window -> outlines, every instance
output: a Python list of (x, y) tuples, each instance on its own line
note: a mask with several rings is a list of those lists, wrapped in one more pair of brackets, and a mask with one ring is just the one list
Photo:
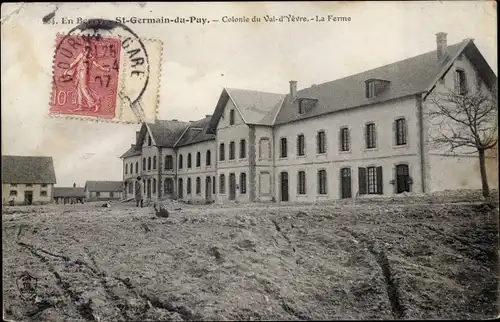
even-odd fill
[(156, 169), (157, 163), (157, 158), (155, 155), (153, 158), (153, 169)]
[(10, 194), (9, 192), (10, 196), (17, 196), (17, 191), (15, 190), (10, 190)]
[(360, 195), (367, 194), (383, 194), (382, 166), (374, 167), (376, 166), (371, 166), (366, 168), (358, 168), (359, 192)]
[(349, 129), (346, 127), (340, 129), (340, 136), (339, 140), (340, 140), (339, 144), (341, 152), (342, 151), (349, 151), (350, 149), (350, 136)]
[(375, 82), (371, 81), (366, 83), (366, 98), (371, 98), (375, 96)]
[(151, 157), (148, 157), (147, 164), (147, 170), (150, 171), (151, 169)]
[(128, 187), (128, 191), (129, 193), (133, 193), (133, 184), (129, 184)]
[(15, 183), (9, 185), (12, 187), (17, 187), (17, 184), (13, 184)]
[(125, 174), (128, 174), (128, 164), (125, 164)]
[(143, 158), (142, 163), (142, 167), (144, 172), (146, 169), (146, 158)]
[(367, 168), (368, 190), (368, 194), (372, 194), (377, 192), (376, 177), (376, 172), (375, 167), (369, 167)]
[(240, 176), (240, 194), (246, 194), (246, 173), (241, 173)]
[(143, 179), (143, 192), (146, 193), (146, 181), (147, 180)]
[(220, 174), (219, 179), (219, 192), (220, 194), (224, 194), (225, 192), (225, 176), (224, 174)]
[(208, 150), (206, 152), (206, 166), (210, 166), (211, 164), (211, 152), (212, 151)]
[(306, 112), (304, 101), (305, 100), (300, 100), (298, 106), (298, 114), (302, 115), (303, 114)]
[(286, 158), (287, 156), (287, 139), (285, 138), (281, 138), (280, 141), (280, 158)]
[(241, 138), (240, 143), (239, 158), (242, 159), (246, 158), (246, 142), (243, 138), (242, 140)]
[(467, 91), (467, 88), (466, 75), (464, 70), (457, 69), (455, 72), (455, 91), (460, 95), (465, 95)]
[(27, 184), (24, 186), (28, 187), (32, 187), (32, 184)]
[(109, 195), (110, 198), (113, 198), (114, 197), (114, 193), (112, 192), (110, 192)]
[(215, 176), (213, 176), (212, 181), (212, 190), (215, 194), (216, 188), (216, 181)]
[(305, 154), (305, 138), (303, 134), (301, 134), (297, 136), (297, 155), (300, 156), (304, 156)]
[(224, 143), (220, 143), (219, 150), (219, 159), (220, 161), (224, 161), (225, 159), (225, 148)]
[(100, 196), (100, 192), (96, 192), (96, 197), (99, 198)]
[(186, 189), (188, 190), (186, 190), (187, 194), (191, 194), (191, 178), (187, 178), (187, 185)]
[(138, 173), (138, 162), (136, 162), (135, 165), (135, 172)]
[(198, 177), (196, 179), (196, 194), (201, 194), (201, 179), (202, 178)]
[(188, 153), (187, 160), (187, 168), (191, 168), (192, 166), (192, 158), (191, 153)]
[(298, 174), (298, 180), (297, 178), (298, 183), (297, 188), (299, 196), (300, 195), (305, 195), (306, 193), (306, 175), (305, 171), (299, 171)]
[(229, 121), (230, 125), (234, 125), (235, 121), (235, 110), (233, 109), (230, 110)]
[(181, 155), (183, 154), (179, 155), (179, 166), (178, 164), (179, 169), (182, 169), (183, 167), (183, 155)]
[(196, 167), (200, 167), (201, 165), (201, 153), (199, 152), (197, 152), (196, 157)]
[(327, 177), (326, 170), (318, 170), (318, 194), (323, 195), (327, 194)]
[(404, 118), (400, 118), (395, 121), (395, 131), (396, 141), (396, 145), (406, 145), (406, 122)]
[(151, 136), (148, 135), (148, 146), (151, 146), (152, 145)]
[(365, 125), (365, 135), (366, 147), (367, 149), (376, 148), (376, 134), (375, 125), (374, 123), (370, 123)]
[(156, 184), (156, 179), (153, 178), (152, 183), (152, 193), (155, 194), (156, 192), (157, 182)]
[(172, 170), (173, 168), (173, 159), (172, 155), (169, 155), (165, 156), (165, 169), (168, 170)]
[(322, 154), (326, 153), (326, 140), (325, 131), (319, 131), (317, 134), (317, 152), (318, 154)]
[(234, 160), (235, 158), (235, 142), (233, 141), (231, 141), (229, 147), (229, 160)]
[(172, 178), (166, 178), (164, 182), (164, 190), (165, 194), (172, 194), (173, 192), (173, 190), (174, 182)]
[(42, 188), (46, 188), (47, 186), (47, 184), (43, 183), (41, 185)]

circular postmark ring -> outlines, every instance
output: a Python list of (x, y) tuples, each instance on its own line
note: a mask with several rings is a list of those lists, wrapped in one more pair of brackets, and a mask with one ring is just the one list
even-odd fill
[[(143, 42), (135, 32), (125, 25), (119, 22), (105, 19), (90, 19), (74, 27), (58, 39), (56, 47), (55, 57), (60, 57), (69, 51), (62, 45), (70, 41), (72, 37), (81, 37), (83, 44), (77, 44), (85, 48), (73, 53), (70, 53), (72, 57), (79, 55), (86, 58), (91, 57), (90, 60), (82, 58), (81, 60), (90, 61), (90, 64), (94, 63), (100, 69), (109, 72), (110, 70), (109, 64), (103, 67), (95, 63), (95, 59), (91, 59), (95, 54), (89, 54), (86, 52), (92, 52), (91, 45), (92, 41), (96, 42), (105, 40), (109, 42), (113, 39), (119, 42), (114, 45), (120, 46), (119, 50), (123, 52), (124, 64), (123, 68), (127, 69), (127, 62), (131, 69), (140, 65), (140, 70), (131, 70), (128, 80), (130, 80), (133, 85), (131, 90), (124, 92), (116, 90), (114, 93), (121, 98), (125, 98), (131, 106), (138, 102), (145, 92), (149, 82), (150, 70), (149, 58), (146, 47)], [(61, 71), (58, 70), (59, 74), (53, 73), (53, 82), (55, 87), (59, 86), (58, 77), (61, 78)], [(67, 61), (63, 63), (65, 67), (60, 68), (75, 67)], [(122, 73), (124, 70), (113, 67), (117, 71), (114, 78), (118, 78), (118, 72)], [(63, 74), (67, 77), (66, 81), (73, 80), (74, 75), (69, 75)], [(88, 95), (80, 90), (80, 97)], [(137, 77), (132, 80), (134, 73)], [(53, 97), (54, 102), (59, 98)], [(102, 77), (98, 81), (103, 82)], [(76, 50), (74, 44), (72, 49)], [(116, 47), (114, 57), (116, 57)], [(60, 94), (56, 89), (56, 94)], [(77, 93), (80, 89), (76, 88)]]

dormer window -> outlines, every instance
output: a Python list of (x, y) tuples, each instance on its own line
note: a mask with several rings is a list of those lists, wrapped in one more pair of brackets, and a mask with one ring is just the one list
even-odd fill
[(148, 146), (151, 146), (152, 144), (151, 136), (148, 135), (148, 141), (147, 139)]
[(365, 95), (367, 99), (373, 98), (379, 95), (386, 89), (390, 82), (385, 80), (375, 79), (370, 79), (365, 82)]
[(306, 98), (302, 98), (298, 100), (298, 114), (300, 115), (304, 114), (311, 108), (316, 104), (317, 100), (315, 99)]

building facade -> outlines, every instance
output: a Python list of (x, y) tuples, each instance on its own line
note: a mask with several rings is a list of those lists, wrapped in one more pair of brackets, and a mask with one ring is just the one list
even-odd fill
[(56, 179), (52, 157), (16, 156), (7, 156), (2, 156), (2, 204), (19, 205), (44, 204), (52, 202), (53, 194), (53, 188), (56, 183)]
[[(405, 192), (431, 192), (449, 189), (476, 189), (481, 187), (477, 153), (473, 154), (466, 150), (458, 150), (451, 156), (444, 147), (436, 148), (431, 139), (434, 127), (426, 117), (436, 106), (432, 98), (433, 94), (463, 88), (479, 88), (493, 95), (498, 80), (471, 39), (448, 46), (445, 33), (437, 33), (436, 50), (398, 62), (334, 81), (298, 90), (296, 81), (289, 81), (289, 93), (283, 94), (224, 88), (212, 114), (197, 122), (159, 121), (153, 124), (143, 124), (135, 144), (144, 148), (134, 150), (137, 155), (125, 154), (123, 164), (142, 161), (142, 170), (150, 169), (149, 160), (158, 154), (157, 160), (172, 156), (167, 177), (156, 171), (155, 165), (142, 176), (146, 187), (155, 186), (151, 191), (174, 191), (162, 196), (194, 201), (238, 201), (245, 202), (268, 201), (310, 201), (349, 198), (367, 194), (390, 195)], [(498, 187), (498, 168), (496, 152), (486, 157), (488, 177), (492, 187)], [(170, 133), (174, 142), (159, 142), (162, 131)], [(147, 139), (153, 142), (153, 153), (146, 147)], [(157, 193), (147, 193), (147, 198), (162, 197)]]
[(124, 192), (124, 186), (122, 181), (86, 181), (84, 189), (85, 195), (85, 200), (89, 201), (112, 200), (119, 200), (123, 198)]

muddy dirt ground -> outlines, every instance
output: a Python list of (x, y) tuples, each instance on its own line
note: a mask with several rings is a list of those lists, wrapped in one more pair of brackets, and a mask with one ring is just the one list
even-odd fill
[[(171, 211), (170, 218), (157, 218), (152, 208), (137, 209), (131, 203), (115, 204), (110, 208), (102, 208), (95, 204), (3, 208), (2, 219), (4, 318), (16, 320), (69, 321), (85, 320), (104, 321), (130, 320), (258, 320), (391, 319), (475, 319), (494, 318), (498, 313), (498, 205), (457, 199), (426, 202), (425, 197), (412, 202), (401, 198), (388, 202), (336, 203), (292, 205), (246, 205), (242, 204), (201, 206), (166, 204)], [(20, 293), (16, 280), (26, 271), (37, 280), (36, 291)]]

